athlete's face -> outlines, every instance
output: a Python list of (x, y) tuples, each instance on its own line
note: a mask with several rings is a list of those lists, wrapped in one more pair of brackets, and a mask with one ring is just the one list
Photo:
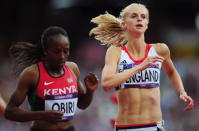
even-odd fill
[(56, 67), (58, 68), (63, 67), (63, 66), (68, 59), (69, 55), (69, 41), (67, 37), (63, 35), (59, 34), (60, 35), (51, 36), (48, 40), (48, 47), (46, 51), (46, 56), (48, 63), (52, 66), (56, 68)]
[(129, 7), (124, 16), (124, 21), (122, 23), (123, 28), (128, 32), (133, 33), (143, 33), (147, 30), (149, 21), (149, 16), (148, 11), (144, 6), (138, 5), (131, 5), (133, 6)]

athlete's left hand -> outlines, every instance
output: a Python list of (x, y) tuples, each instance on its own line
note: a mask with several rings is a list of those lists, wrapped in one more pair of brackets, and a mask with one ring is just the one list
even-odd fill
[(87, 89), (91, 91), (95, 91), (97, 89), (99, 81), (96, 75), (92, 73), (89, 73), (89, 74), (85, 76), (84, 81), (85, 84)]
[(182, 101), (188, 104), (184, 109), (185, 111), (189, 111), (189, 110), (193, 109), (194, 103), (192, 98), (186, 94), (186, 92), (182, 93), (180, 93), (180, 96), (179, 96)]

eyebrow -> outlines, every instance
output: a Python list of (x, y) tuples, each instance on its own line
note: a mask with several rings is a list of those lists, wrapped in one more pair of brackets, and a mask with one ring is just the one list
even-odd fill
[[(132, 13), (128, 13), (131, 15), (137, 15), (139, 13), (134, 12)], [(147, 16), (147, 14), (145, 13), (140, 14), (143, 15)]]
[[(142, 13), (141, 16), (145, 16), (148, 20), (149, 19), (149, 15), (146, 13)], [(131, 13), (129, 12), (130, 17), (131, 16), (133, 15), (137, 15), (139, 14), (135, 12)]]

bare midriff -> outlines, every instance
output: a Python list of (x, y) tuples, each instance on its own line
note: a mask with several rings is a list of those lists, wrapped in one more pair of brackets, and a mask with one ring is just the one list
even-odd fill
[(162, 121), (162, 116), (160, 104), (160, 92), (159, 88), (125, 88), (127, 89), (122, 89), (117, 92), (118, 100), (118, 112), (116, 118), (116, 125), (125, 125), (140, 124), (156, 122)]

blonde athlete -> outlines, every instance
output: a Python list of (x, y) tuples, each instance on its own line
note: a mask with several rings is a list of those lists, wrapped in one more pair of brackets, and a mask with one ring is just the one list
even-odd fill
[(162, 126), (162, 115), (160, 103), (160, 72), (161, 68), (167, 75), (173, 86), (179, 94), (179, 98), (188, 105), (183, 109), (187, 111), (193, 109), (193, 102), (192, 97), (188, 96), (183, 86), (181, 78), (174, 65), (170, 57), (170, 52), (168, 47), (163, 43), (150, 44), (145, 42), (145, 38), (144, 34), (148, 27), (149, 21), (149, 11), (143, 4), (133, 3), (122, 10), (120, 14), (120, 18), (117, 18), (112, 15), (107, 13), (99, 16), (92, 19), (91, 21), (99, 25), (90, 31), (90, 35), (94, 34), (96, 39), (100, 41), (104, 44), (110, 45), (106, 53), (105, 60), (105, 65), (102, 72), (102, 84), (103, 88), (107, 91), (111, 89), (117, 89), (118, 107), (118, 114), (117, 112), (115, 127), (116, 131), (154, 131), (165, 130)]

